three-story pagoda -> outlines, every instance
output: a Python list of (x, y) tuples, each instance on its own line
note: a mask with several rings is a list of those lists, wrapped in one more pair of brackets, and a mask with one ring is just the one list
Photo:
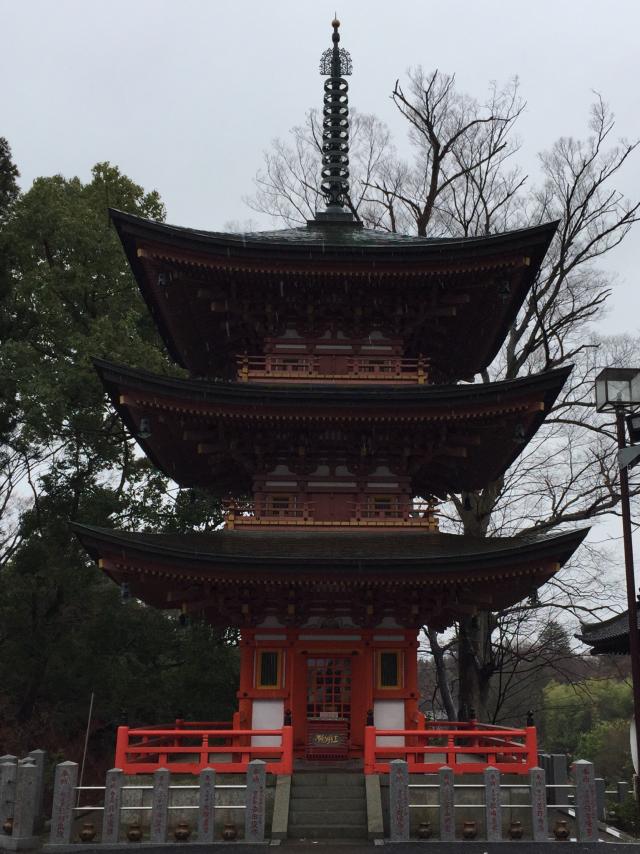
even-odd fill
[(95, 364), (115, 409), (155, 466), (183, 487), (202, 487), (229, 503), (224, 529), (208, 534), (145, 534), (75, 526), (80, 539), (107, 574), (149, 605), (196, 616), (218, 626), (241, 628), (241, 673), (234, 727), (240, 730), (276, 730), (291, 723), (295, 757), (363, 757), (366, 724), (385, 730), (420, 730), (425, 722), (418, 703), (417, 666), (418, 635), (424, 624), (440, 630), (479, 610), (499, 610), (519, 601), (548, 580), (574, 552), (585, 532), (527, 538), (475, 538), (438, 532), (437, 502), (451, 494), (482, 488), (512, 465), (544, 420), (568, 375), (566, 368), (503, 382), (472, 382), (495, 358), (532, 284), (555, 231), (556, 223), (490, 236), (459, 239), (427, 239), (364, 229), (348, 206), (348, 76), (351, 58), (339, 46), (338, 22), (334, 20), (333, 45), (321, 58), (325, 84), (322, 187), (327, 207), (304, 227), (239, 235), (178, 228), (116, 211), (110, 212), (142, 294), (172, 358), (191, 375), (180, 380), (102, 361)]

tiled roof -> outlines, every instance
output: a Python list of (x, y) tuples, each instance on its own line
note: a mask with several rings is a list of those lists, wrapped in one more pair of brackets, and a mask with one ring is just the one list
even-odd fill
[(197, 562), (262, 563), (276, 562), (281, 572), (300, 572), (306, 563), (321, 564), (329, 571), (342, 572), (347, 565), (357, 566), (359, 571), (382, 566), (386, 572), (396, 565), (436, 573), (455, 572), (480, 564), (506, 564), (553, 555), (559, 560), (566, 560), (586, 536), (587, 528), (548, 536), (535, 535), (499, 538), (475, 538), (453, 534), (417, 532), (367, 532), (261, 531), (221, 530), (213, 532), (188, 534), (128, 532), (77, 524), (72, 529), (94, 557), (97, 553), (96, 544), (118, 547), (160, 557)]

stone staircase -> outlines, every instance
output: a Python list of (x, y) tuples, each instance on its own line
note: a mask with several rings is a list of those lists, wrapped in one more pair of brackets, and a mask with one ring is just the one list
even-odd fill
[(367, 816), (365, 782), (362, 772), (357, 773), (333, 772), (296, 772), (292, 775), (289, 812), (288, 837), (296, 839), (358, 839), (363, 840), (367, 838)]

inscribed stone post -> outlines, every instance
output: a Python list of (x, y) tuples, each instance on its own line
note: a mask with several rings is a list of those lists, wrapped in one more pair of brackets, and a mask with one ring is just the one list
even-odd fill
[(37, 749), (30, 752), (27, 757), (33, 762), (38, 770), (37, 777), (36, 812), (36, 830), (41, 831), (44, 825), (44, 810), (43, 806), (44, 788), (44, 780), (47, 757), (47, 752), (41, 749)]
[(617, 799), (618, 803), (623, 803), (629, 796), (629, 783), (626, 781), (618, 781), (616, 787), (617, 795)]
[(265, 816), (266, 764), (261, 760), (255, 759), (248, 764), (247, 777), (245, 820), (245, 842), (260, 842), (264, 841)]
[(102, 843), (114, 844), (119, 841), (120, 817), (122, 788), (123, 782), (123, 772), (119, 769), (111, 769), (106, 773), (105, 784), (104, 805), (102, 829)]
[(389, 778), (390, 788), (390, 841), (405, 841), (409, 839), (410, 831), (409, 808), (409, 791), (408, 787), (409, 781), (408, 766), (405, 760), (392, 760), (390, 764)]
[(38, 769), (32, 762), (24, 760), (18, 763), (17, 770), (16, 792), (12, 840), (25, 840), (33, 838), (35, 829)]
[(153, 785), (151, 811), (150, 836), (150, 842), (158, 844), (167, 842), (170, 771), (164, 767), (155, 771), (153, 775)]
[(10, 761), (0, 764), (0, 827), (6, 819), (13, 816), (15, 797), (15, 791), (17, 771), (17, 766), (15, 762)]
[(440, 818), (440, 841), (455, 841), (455, 801), (454, 772), (450, 767), (444, 766), (439, 769)]
[(485, 819), (486, 837), (488, 841), (493, 842), (500, 841), (502, 837), (502, 814), (501, 805), (500, 772), (497, 768), (489, 767), (484, 770), (485, 806)]
[(198, 824), (198, 834), (197, 838), (199, 844), (212, 844), (214, 840), (215, 822), (215, 787), (216, 771), (210, 768), (206, 768), (201, 771), (199, 775)]
[(530, 783), (531, 817), (532, 827), (532, 836), (534, 842), (544, 842), (548, 840), (548, 818), (547, 814), (546, 781), (545, 771), (540, 767), (530, 769), (529, 779)]
[(573, 764), (576, 786), (576, 803), (577, 837), (578, 842), (592, 842), (598, 840), (598, 826), (596, 792), (594, 768), (593, 763), (583, 760), (578, 760)]
[(78, 773), (78, 767), (77, 763), (67, 761), (57, 765), (55, 775), (50, 837), (50, 844), (69, 844), (71, 840), (73, 817), (73, 813)]

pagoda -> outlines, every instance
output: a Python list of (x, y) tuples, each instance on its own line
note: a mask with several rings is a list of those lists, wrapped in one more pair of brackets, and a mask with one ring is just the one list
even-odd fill
[[(504, 473), (539, 429), (569, 374), (567, 367), (499, 383), (472, 381), (493, 361), (534, 280), (556, 229), (556, 222), (501, 234), (459, 239), (432, 239), (365, 229), (349, 205), (347, 77), (352, 65), (333, 21), (333, 45), (322, 56), (320, 71), (325, 78), (322, 185), (327, 207), (304, 227), (245, 234), (212, 232), (176, 227), (113, 210), (110, 214), (143, 297), (171, 357), (190, 377), (178, 379), (99, 360), (95, 366), (116, 411), (151, 462), (182, 487), (201, 487), (226, 504), (225, 526), (213, 533), (169, 534), (131, 533), (76, 524), (77, 536), (107, 575), (148, 605), (241, 631), (241, 674), (232, 731), (238, 734), (229, 768), (280, 744), (282, 760), (270, 770), (290, 768), (292, 760), (363, 759), (368, 739), (401, 756), (412, 735), (428, 731), (416, 684), (419, 635), (424, 624), (440, 630), (480, 610), (501, 610), (527, 597), (553, 576), (583, 540), (584, 530), (543, 537), (476, 538), (439, 532), (437, 503), (455, 493), (475, 490)], [(153, 769), (151, 751), (131, 730), (118, 748), (117, 767)], [(203, 747), (200, 757), (176, 767), (193, 771), (213, 762)], [(468, 733), (470, 722), (451, 723)]]

